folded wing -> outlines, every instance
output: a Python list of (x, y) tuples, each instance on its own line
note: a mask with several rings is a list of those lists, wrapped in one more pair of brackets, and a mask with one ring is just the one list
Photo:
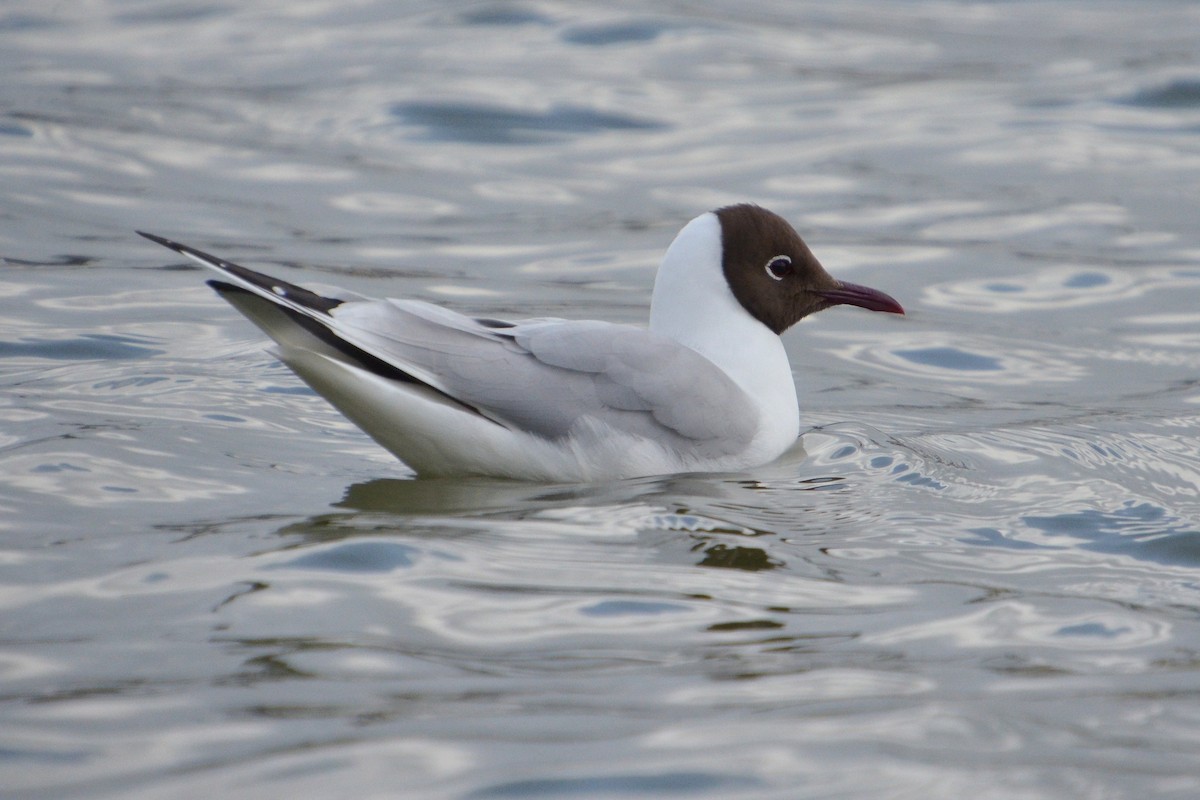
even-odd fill
[(584, 420), (707, 456), (737, 453), (749, 444), (758, 425), (748, 396), (723, 372), (699, 354), (673, 340), (641, 328), (602, 322), (537, 319), (512, 322), (471, 318), (434, 305), (410, 300), (371, 300), (336, 290), (317, 293), (239, 266), (161, 237), (141, 234), (221, 273), (225, 279), (209, 283), (279, 344), (286, 362), (289, 351), (312, 351), (420, 390), (426, 401), (441, 402), (506, 427), (550, 439), (566, 437)]

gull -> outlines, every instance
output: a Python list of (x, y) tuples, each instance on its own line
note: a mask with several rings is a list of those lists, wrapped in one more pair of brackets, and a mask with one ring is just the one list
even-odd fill
[(702, 214), (683, 227), (668, 248), (658, 270), (651, 301), (648, 328), (602, 321), (543, 318), (512, 320), (468, 316), (436, 305), (411, 299), (372, 299), (345, 290), (308, 289), (249, 269), (152, 233), (137, 233), (219, 273), (208, 285), (275, 341), (273, 353), (317, 393), (420, 476), (476, 475), (550, 482), (586, 482), (678, 473), (743, 471), (774, 461), (798, 440), (800, 420), (795, 381), (780, 335), (801, 319), (829, 307), (842, 304), (903, 315), (901, 304), (883, 292), (832, 278), (790, 224), (779, 215), (753, 204), (736, 204)]

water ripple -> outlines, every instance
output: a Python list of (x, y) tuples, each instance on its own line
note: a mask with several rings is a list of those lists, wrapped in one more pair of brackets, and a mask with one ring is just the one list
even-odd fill
[(1045, 268), (1029, 275), (974, 279), (930, 286), (923, 290), (922, 302), (935, 307), (998, 313), (1014, 313), (1035, 310), (1048, 310), (1077, 307), (1128, 299), (1135, 297), (1153, 288), (1144, 278), (1126, 271), (1085, 266), (1063, 266)]
[(1177, 78), (1164, 84), (1146, 88), (1124, 98), (1123, 102), (1129, 105), (1156, 108), (1200, 108), (1200, 79), (1190, 78)]
[(136, 500), (140, 502), (173, 503), (201, 500), (217, 500), (227, 495), (244, 494), (247, 490), (243, 485), (210, 478), (202, 478), (184, 471), (76, 451), (43, 450), (37, 453), (10, 453), (0, 457), (4, 477), (0, 483), (14, 489), (47, 497), (55, 497), (69, 505), (97, 508)]
[(1063, 607), (1071, 604), (1060, 601), (1055, 609), (1043, 608), (1030, 602), (1009, 600), (990, 603), (985, 606), (954, 617), (894, 629), (885, 633), (872, 634), (869, 638), (873, 643), (889, 645), (929, 639), (945, 639), (962, 648), (1007, 648), (1025, 645), (1068, 649), (1073, 652), (1088, 651), (1108, 652), (1121, 649), (1134, 649), (1169, 640), (1172, 630), (1170, 623), (1157, 622), (1128, 611), (1114, 610), (1106, 612), (1086, 611), (1074, 614)]
[(410, 101), (392, 105), (390, 113), (404, 125), (423, 129), (425, 137), (434, 141), (448, 141), (481, 144), (534, 144), (557, 140), (571, 134), (591, 134), (608, 131), (645, 131), (660, 130), (667, 126), (660, 121), (577, 106), (560, 105), (541, 111), (522, 110), (478, 103), (462, 103)]
[(465, 796), (471, 800), (542, 797), (649, 796), (669, 796), (698, 793), (755, 791), (764, 788), (764, 782), (750, 775), (731, 775), (724, 772), (670, 772), (654, 774), (593, 775), (570, 778), (551, 778), (504, 782), (482, 787)]
[(1128, 210), (1123, 206), (1100, 203), (1075, 203), (1053, 208), (1041, 209), (1027, 213), (990, 214), (936, 222), (925, 227), (922, 234), (928, 238), (943, 241), (979, 241), (994, 242), (998, 240), (1013, 239), (1053, 232), (1056, 240), (1070, 239), (1087, 242), (1097, 235), (1097, 228), (1114, 228), (1128, 223)]
[(90, 360), (144, 359), (163, 354), (164, 350), (145, 346), (145, 340), (127, 336), (95, 334), (84, 334), (77, 338), (48, 340), (36, 339), (23, 339), (16, 341), (0, 341), (0, 358), (20, 357), (71, 361)]
[(563, 41), (573, 44), (595, 47), (599, 47), (635, 43), (652, 42), (667, 32), (681, 29), (681, 23), (667, 20), (636, 19), (611, 22), (570, 26), (561, 33)]
[(1080, 361), (1079, 354), (1064, 348), (1036, 347), (1031, 344), (1017, 345), (1011, 340), (981, 335), (952, 335), (935, 331), (915, 331), (900, 333), (893, 332), (882, 342), (877, 336), (839, 332), (826, 338), (837, 338), (841, 344), (832, 351), (846, 361), (869, 366), (873, 370), (883, 369), (903, 376), (909, 381), (919, 378), (944, 382), (1017, 386), (1071, 382), (1087, 375), (1087, 369)]

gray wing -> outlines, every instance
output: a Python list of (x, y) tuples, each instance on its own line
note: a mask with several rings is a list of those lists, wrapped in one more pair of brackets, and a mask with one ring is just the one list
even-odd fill
[(332, 311), (336, 330), (373, 355), (421, 379), (442, 392), (500, 422), (550, 438), (566, 435), (579, 419), (587, 416), (633, 434), (684, 441), (680, 443), (708, 454), (735, 453), (748, 445), (758, 424), (748, 397), (723, 371), (691, 349), (646, 329), (602, 322), (542, 319), (511, 322), (472, 319), (438, 307), (414, 301), (393, 300), (345, 303)]
[(752, 440), (758, 421), (751, 400), (725, 373), (693, 350), (645, 329), (606, 323), (542, 319), (517, 322), (471, 318), (420, 301), (372, 300), (341, 290), (313, 291), (241, 266), (163, 237), (140, 231), (143, 236), (222, 274), (222, 279), (209, 284), (277, 342), (283, 350), (311, 350), (394, 380), (428, 387), (432, 396), (502, 424), (550, 438), (567, 435), (581, 419), (591, 418), (618, 429), (712, 456), (742, 451)]

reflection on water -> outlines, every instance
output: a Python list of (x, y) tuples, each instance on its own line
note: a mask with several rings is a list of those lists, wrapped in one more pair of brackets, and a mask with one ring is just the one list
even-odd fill
[(928, 347), (916, 350), (893, 351), (893, 354), (916, 364), (951, 370), (970, 371), (996, 371), (1004, 369), (998, 359), (971, 353), (954, 347)]
[(483, 106), (479, 104), (456, 104), (411, 102), (393, 106), (390, 112), (405, 124), (424, 128), (431, 139), (437, 141), (458, 141), (482, 144), (533, 144), (561, 138), (561, 134), (585, 134), (606, 131), (652, 130), (663, 126), (653, 121), (578, 107), (556, 107), (543, 112), (533, 112)]
[(1023, 522), (1031, 529), (1042, 531), (1053, 537), (1063, 536), (1072, 539), (1079, 547), (1172, 565), (1200, 565), (1200, 528), (1194, 522), (1181, 519), (1164, 508), (1148, 503), (1129, 500), (1113, 512), (1104, 512), (1092, 508), (1047, 517), (1029, 516)]
[(0, 341), (0, 358), (23, 357), (75, 361), (84, 360), (145, 358), (162, 354), (163, 350), (145, 347), (142, 341), (132, 337), (91, 334), (87, 334), (75, 339), (55, 340), (24, 339), (17, 341)]
[(565, 779), (548, 779), (507, 782), (483, 788), (466, 795), (472, 800), (553, 796), (601, 796), (674, 795), (699, 792), (707, 793), (755, 791), (765, 788), (764, 782), (753, 777), (701, 772), (671, 772), (656, 774), (602, 775)]
[[(436, 3), (30, 4), (0, 10), (0, 182), (5, 188), (0, 325), (0, 754), (6, 791), (33, 797), (655, 796), (1196, 797), (1200, 505), (1197, 179), (1200, 172), (1197, 12), (1191, 3), (713, 3), (647, 12), (630, 4), (498, 2), (459, 8)], [(263, 351), (261, 335), (205, 288), (201, 272), (142, 246), (132, 230), (153, 229), (304, 282), (340, 284), (368, 295), (418, 297), (479, 314), (645, 320), (654, 264), (681, 224), (702, 209), (751, 199), (788, 216), (834, 275), (889, 290), (911, 311), (900, 320), (831, 309), (785, 336), (803, 405), (803, 443), (776, 463), (742, 474), (668, 476), (592, 485), (536, 485), (488, 480), (415, 480)]]
[(753, 547), (737, 546), (731, 546), (721, 543), (717, 543), (703, 548), (703, 559), (697, 562), (698, 566), (755, 571), (774, 569), (785, 565), (781, 562), (773, 561), (763, 549)]
[(1200, 80), (1184, 78), (1178, 78), (1170, 81), (1164, 85), (1145, 88), (1126, 98), (1124, 102), (1136, 106), (1167, 108), (1200, 108)]

